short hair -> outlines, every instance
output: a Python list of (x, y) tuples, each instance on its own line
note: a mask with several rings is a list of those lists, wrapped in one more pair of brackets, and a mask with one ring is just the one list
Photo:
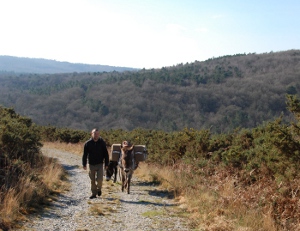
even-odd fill
[(91, 133), (98, 131), (100, 131), (96, 128), (92, 129)]

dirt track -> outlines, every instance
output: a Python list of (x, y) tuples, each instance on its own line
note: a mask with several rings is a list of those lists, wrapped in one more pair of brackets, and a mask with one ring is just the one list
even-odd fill
[(30, 216), (30, 222), (25, 223), (21, 230), (42, 230), (46, 231), (59, 230), (71, 231), (88, 230), (93, 230), (97, 231), (102, 230), (126, 231), (153, 230), (170, 230), (175, 231), (190, 230), (186, 224), (186, 218), (179, 217), (179, 208), (173, 199), (169, 198), (169, 194), (155, 185), (141, 181), (134, 176), (132, 182), (131, 191), (130, 195), (121, 191), (121, 187), (119, 183), (108, 182), (104, 181), (103, 184), (102, 196), (92, 200), (89, 199), (90, 193), (90, 181), (87, 172), (81, 168), (81, 157), (75, 155), (71, 153), (65, 152), (55, 149), (49, 149), (43, 148), (43, 153), (48, 156), (58, 158), (61, 163), (68, 172), (71, 185), (71, 189), (59, 196), (57, 200), (53, 202), (51, 207), (45, 209), (45, 211), (41, 214)]

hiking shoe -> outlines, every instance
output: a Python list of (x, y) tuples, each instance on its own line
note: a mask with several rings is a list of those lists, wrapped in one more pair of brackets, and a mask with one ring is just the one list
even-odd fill
[(98, 191), (97, 195), (100, 196), (101, 196), (102, 192), (100, 191), (102, 190)]
[(96, 198), (96, 195), (93, 195), (88, 198), (92, 199)]

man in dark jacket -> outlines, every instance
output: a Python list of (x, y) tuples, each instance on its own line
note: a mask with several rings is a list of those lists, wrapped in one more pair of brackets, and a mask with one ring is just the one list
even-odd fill
[(98, 129), (94, 128), (91, 133), (91, 137), (84, 145), (84, 149), (83, 153), (82, 160), (83, 169), (86, 170), (87, 168), (87, 161), (88, 159), (89, 167), (89, 176), (91, 180), (91, 188), (92, 194), (90, 197), (90, 199), (96, 198), (96, 195), (101, 196), (102, 192), (101, 191), (103, 179), (103, 161), (105, 164), (105, 168), (106, 170), (109, 163), (109, 159), (108, 152), (107, 150), (105, 141), (100, 137)]

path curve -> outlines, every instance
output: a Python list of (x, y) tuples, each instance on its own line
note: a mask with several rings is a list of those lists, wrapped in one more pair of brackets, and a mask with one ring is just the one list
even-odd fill
[(21, 230), (66, 231), (97, 231), (101, 230), (106, 231), (145, 231), (156, 230), (168, 231), (166, 230), (179, 231), (190, 230), (186, 224), (186, 218), (178, 217), (178, 207), (174, 200), (168, 197), (168, 193), (164, 191), (152, 184), (143, 182), (134, 176), (132, 180), (131, 190), (130, 194), (121, 191), (121, 186), (117, 183), (103, 181), (102, 196), (92, 200), (89, 199), (90, 193), (90, 181), (87, 172), (81, 168), (81, 157), (71, 153), (62, 151), (57, 149), (42, 148), (44, 155), (57, 158), (67, 171), (69, 175), (69, 180), (71, 184), (70, 190), (60, 195), (42, 214), (34, 215), (29, 215), (30, 222), (26, 222)]

